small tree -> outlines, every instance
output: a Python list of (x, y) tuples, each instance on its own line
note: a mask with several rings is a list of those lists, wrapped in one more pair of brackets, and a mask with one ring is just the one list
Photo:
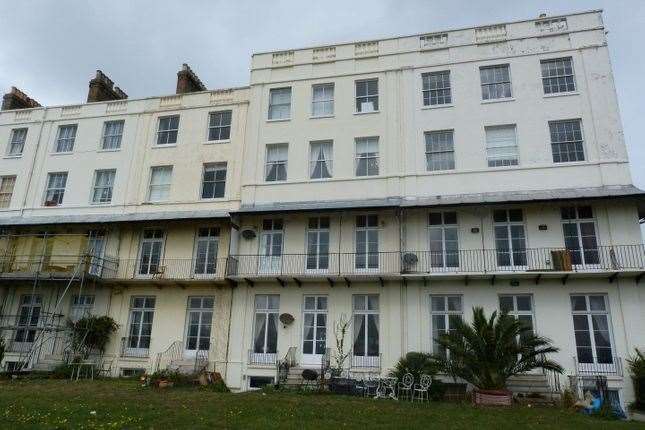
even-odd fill
[(633, 382), (636, 399), (633, 405), (634, 408), (638, 410), (645, 410), (645, 354), (636, 348), (634, 356), (627, 360), (629, 371)]
[(75, 354), (79, 354), (87, 355), (92, 351), (96, 351), (103, 353), (112, 334), (117, 330), (118, 326), (116, 322), (110, 317), (106, 316), (88, 316), (80, 319), (75, 322), (69, 321), (68, 325), (71, 332), (71, 343), (72, 349)]
[(534, 334), (531, 328), (517, 319), (505, 313), (499, 315), (494, 311), (488, 320), (481, 307), (474, 307), (473, 312), (473, 323), (469, 324), (461, 320), (456, 321), (454, 329), (435, 340), (448, 351), (448, 358), (441, 359), (444, 368), (451, 376), (461, 378), (482, 390), (505, 390), (507, 380), (512, 376), (538, 368), (562, 373), (563, 369), (559, 364), (546, 358), (547, 353), (556, 353), (559, 349), (551, 345), (551, 340)]
[(334, 324), (334, 333), (336, 345), (336, 353), (334, 359), (335, 364), (332, 367), (334, 371), (337, 375), (341, 374), (344, 367), (344, 363), (350, 355), (350, 351), (345, 352), (345, 339), (349, 331), (351, 323), (343, 313)]

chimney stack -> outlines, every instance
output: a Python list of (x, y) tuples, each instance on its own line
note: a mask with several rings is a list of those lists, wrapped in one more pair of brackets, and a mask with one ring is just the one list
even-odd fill
[(3, 95), (3, 100), (1, 110), (26, 109), (30, 108), (41, 107), (41, 105), (36, 101), (28, 97), (26, 94), (15, 87), (11, 87), (11, 91)]
[(181, 70), (177, 74), (177, 81), (176, 94), (180, 94), (207, 90), (205, 86), (198, 77), (186, 63), (184, 63)]
[(94, 78), (89, 81), (89, 87), (87, 99), (87, 102), (98, 102), (116, 100), (127, 99), (128, 95), (118, 87), (114, 87), (113, 81), (108, 78), (101, 70), (97, 70)]

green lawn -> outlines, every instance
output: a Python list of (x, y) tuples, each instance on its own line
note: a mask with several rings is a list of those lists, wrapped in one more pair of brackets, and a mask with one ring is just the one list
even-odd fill
[(388, 428), (492, 428), (496, 429), (579, 428), (583, 429), (630, 428), (645, 428), (634, 423), (605, 421), (554, 408), (531, 408), (525, 407), (477, 409), (467, 404), (445, 403), (413, 404), (388, 400), (375, 400), (323, 394), (248, 393), (240, 394), (222, 394), (199, 388), (174, 388), (159, 390), (139, 387), (136, 381), (121, 380), (109, 381), (18, 380), (14, 381), (0, 381), (0, 429), (65, 428), (125, 428), (129, 429), (222, 428), (323, 428), (327, 430), (342, 428), (358, 428), (365, 430)]

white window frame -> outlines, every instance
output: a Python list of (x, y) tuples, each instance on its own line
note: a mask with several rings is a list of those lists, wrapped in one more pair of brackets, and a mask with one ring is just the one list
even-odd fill
[[(168, 115), (160, 116), (157, 121), (157, 132), (155, 135), (155, 146), (160, 147), (176, 146), (178, 142), (180, 123), (180, 116), (178, 113), (173, 115)], [(162, 123), (165, 119), (169, 121), (168, 128), (162, 130)], [(177, 123), (176, 128), (172, 128), (172, 120), (177, 117)], [(174, 141), (171, 141), (171, 137), (174, 132)], [(167, 136), (163, 139), (162, 136)]]
[[(450, 70), (441, 70), (439, 71), (427, 72), (421, 74), (422, 82), (422, 102), (424, 107), (445, 106), (452, 105), (453, 101), (452, 86)], [(435, 77), (440, 75), (443, 86), (438, 86), (434, 88), (431, 87), (431, 83), (432, 77)], [(445, 76), (447, 76), (447, 87), (445, 84), (446, 79)], [(443, 99), (443, 103), (439, 101)]]
[[(513, 268), (517, 270), (525, 270), (528, 266), (528, 240), (526, 222), (526, 215), (524, 210), (519, 208), (506, 208), (504, 209), (493, 209), (492, 213), (493, 225), (493, 239), (495, 243), (495, 263), (496, 267)], [(513, 226), (521, 226), (523, 230), (524, 248), (517, 251), (513, 248), (513, 236), (512, 234)], [(502, 227), (506, 228), (507, 235), (506, 239), (508, 246), (508, 251), (501, 252), (497, 247), (496, 227)], [(510, 221), (510, 211), (514, 210), (520, 210), (522, 214), (522, 221)], [(494, 221), (494, 214), (496, 210), (500, 210), (506, 212), (506, 221)], [(499, 265), (499, 254), (508, 254), (509, 260), (509, 265)], [(524, 255), (524, 264), (516, 264), (516, 252)]]
[[(311, 141), (309, 147), (310, 145), (309, 156), (309, 178), (312, 180), (322, 180), (329, 179), (333, 177), (333, 140), (320, 140), (318, 141)], [(329, 158), (324, 158), (323, 160), (319, 160), (314, 152), (314, 147), (317, 147), (318, 145), (323, 146), (328, 146), (329, 150), (328, 152)], [(329, 174), (329, 176), (314, 177), (314, 173), (319, 163), (323, 164), (327, 170)], [(326, 152), (323, 148), (323, 155), (324, 157)], [(321, 167), (321, 172), (323, 171)]]
[[(280, 218), (267, 218), (262, 220), (262, 229), (260, 235), (258, 255), (260, 256), (259, 261), (259, 272), (263, 274), (280, 273), (282, 268), (282, 264), (284, 251), (284, 240), (285, 236), (284, 225), (284, 219)], [(280, 237), (280, 247), (275, 247), (276, 237)]]
[[(150, 175), (148, 183), (147, 202), (152, 203), (169, 201), (170, 195), (172, 185), (173, 165), (166, 165), (162, 166), (150, 166)], [(153, 184), (154, 172), (158, 170), (160, 171), (167, 168), (170, 172), (169, 176), (169, 182), (167, 183)], [(165, 190), (165, 195), (158, 199), (153, 200), (152, 195), (153, 187), (156, 187)]]
[[(452, 330), (450, 320), (450, 316), (456, 316), (463, 321), (463, 295), (459, 294), (430, 294), (428, 304), (430, 315), (430, 339), (431, 351), (435, 354), (448, 356), (449, 352), (440, 350), (438, 344), (435, 340), (435, 332), (438, 332), (437, 336)], [(441, 300), (443, 303), (443, 310), (437, 311), (433, 309), (433, 299)], [(443, 318), (444, 329), (435, 329), (435, 316)], [(450, 310), (449, 307), (450, 299), (457, 299), (459, 304), (459, 310)]]
[[(380, 298), (380, 294), (353, 294), (352, 298), (352, 363), (353, 367), (375, 367), (379, 363), (374, 361), (380, 361), (380, 356), (382, 348), (381, 341), (383, 337), (381, 331)], [(378, 351), (375, 355), (369, 353), (369, 339), (370, 335), (369, 326), (369, 315), (376, 315), (378, 328), (377, 333), (377, 339)], [(355, 322), (357, 317), (363, 318), (365, 332), (363, 350), (363, 354), (358, 355), (355, 349), (355, 345), (358, 335), (354, 332), (357, 328)], [(369, 309), (369, 297), (376, 298), (376, 309)], [(359, 300), (363, 302), (364, 308), (360, 310), (356, 305)]]
[[(230, 110), (225, 110), (209, 112), (208, 119), (208, 129), (207, 138), (208, 142), (213, 143), (221, 143), (230, 141), (232, 128), (232, 110), (228, 109)], [(217, 130), (217, 134), (220, 139), (211, 139), (211, 132)], [(226, 129), (228, 129), (228, 136), (224, 138), (221, 138), (223, 133), (225, 133)], [(218, 118), (219, 120), (217, 124), (213, 124), (214, 118)], [(229, 122), (227, 123), (224, 121), (228, 115)]]
[[(279, 337), (278, 328), (279, 323), (278, 318), (280, 311), (280, 294), (255, 294), (253, 304), (254, 309), (253, 316), (253, 331), (251, 341), (252, 342), (251, 349), (251, 354), (262, 356), (269, 355), (273, 355), (277, 357)], [(264, 337), (261, 351), (255, 352), (256, 330), (256, 319), (258, 315), (264, 315)], [(275, 314), (276, 326), (276, 342), (275, 351), (268, 351), (268, 337), (269, 319), (271, 314)], [(269, 307), (270, 297), (277, 298), (277, 308)], [(258, 298), (263, 298), (266, 303), (266, 306), (262, 307), (258, 305)], [(264, 360), (260, 360), (260, 362), (265, 362)]]
[[(189, 296), (187, 300), (184, 333), (184, 354), (189, 357), (195, 357), (199, 359), (201, 357), (196, 357), (198, 351), (210, 351), (212, 346), (213, 328), (213, 318), (215, 314), (215, 296)], [(196, 336), (190, 336), (191, 314), (198, 314), (197, 331)], [(195, 348), (189, 348), (189, 343), (191, 338), (195, 338)], [(201, 342), (206, 339), (209, 346), (203, 348)], [(208, 326), (209, 331), (208, 336), (204, 335), (203, 330)], [(199, 300), (199, 306), (192, 306), (195, 300)], [(209, 300), (212, 301), (210, 308), (208, 305)], [(210, 312), (210, 319), (207, 318)]]
[[(64, 200), (64, 195), (66, 190), (66, 186), (68, 178), (68, 172), (49, 172), (47, 176), (47, 180), (45, 188), (45, 192), (43, 198), (43, 206), (49, 206), (53, 207), (62, 205)], [(60, 175), (63, 179), (63, 185), (61, 186), (52, 187), (51, 183), (55, 175)], [(49, 200), (57, 203), (53, 205), (48, 205), (47, 202), (48, 202), (47, 197), (50, 193), (59, 193), (60, 198), (56, 200)]]
[[(288, 180), (288, 159), (289, 145), (286, 143), (277, 143), (273, 144), (267, 144), (265, 154), (265, 161), (264, 182), (283, 182)], [(285, 174), (285, 178), (280, 178), (277, 174), (279, 172), (278, 168), (276, 171), (276, 177), (273, 179), (269, 179), (269, 173), (271, 169), (274, 165), (277, 166), (284, 165)], [(280, 151), (281, 148), (285, 148), (286, 158), (279, 160), (269, 161), (269, 155), (272, 150)]]
[[(548, 124), (549, 128), (550, 144), (554, 163), (563, 163), (582, 162), (586, 161), (585, 139), (582, 119), (578, 118), (568, 119), (549, 121)], [(568, 124), (577, 124), (580, 135), (580, 139), (566, 140), (553, 140), (554, 132), (553, 127), (556, 127), (560, 125), (567, 127)], [(573, 130), (573, 125), (571, 131), (575, 135), (576, 130)], [(564, 146), (566, 150), (565, 152), (560, 149)], [(571, 154), (574, 154), (575, 159), (571, 159)], [(563, 158), (563, 154), (566, 154), (566, 159)], [(557, 153), (555, 150), (556, 146), (558, 149)], [(575, 147), (579, 145), (579, 150)], [(572, 146), (574, 150), (571, 152)]]
[[(74, 149), (75, 141), (78, 129), (78, 124), (65, 124), (60, 126), (59, 124), (56, 139), (54, 149), (54, 153), (72, 153)], [(72, 130), (71, 136), (62, 137), (63, 130), (68, 130), (66, 129)]]
[[(11, 202), (17, 179), (17, 175), (4, 175), (0, 177), (0, 209), (5, 209), (11, 207)], [(10, 190), (9, 187), (9, 183), (10, 185)]]
[[(112, 120), (110, 121), (105, 121), (103, 127), (103, 131), (101, 139), (101, 151), (117, 151), (121, 149), (122, 138), (123, 136), (125, 120)], [(109, 130), (110, 126), (120, 124), (120, 133), (115, 133)], [(107, 132), (110, 131), (110, 134)], [(109, 145), (106, 144), (109, 142)]]
[[(428, 239), (429, 253), (430, 257), (428, 261), (428, 271), (453, 271), (458, 269), (461, 260), (459, 244), (460, 244), (459, 235), (459, 215), (457, 211), (445, 210), (447, 211), (430, 211), (428, 214)], [(454, 228), (456, 236), (455, 242), (457, 246), (456, 255), (456, 261), (449, 261), (448, 255), (453, 253), (447, 252), (447, 243), (451, 241), (446, 238), (446, 230)], [(441, 261), (439, 265), (435, 260), (435, 251), (432, 250), (432, 231), (439, 231), (441, 235)], [(455, 224), (446, 223), (446, 213), (455, 213)], [(439, 214), (441, 217), (441, 224), (431, 224), (431, 218), (433, 214)]]
[[(426, 164), (426, 171), (440, 171), (455, 170), (454, 129), (447, 129), (445, 130), (436, 130), (424, 132)], [(433, 160), (432, 156), (442, 156), (445, 154), (450, 154), (452, 158), (447, 160), (443, 159)], [(440, 142), (432, 142), (431, 140), (434, 136), (438, 136)], [(438, 146), (432, 147), (433, 143), (438, 143)], [(444, 136), (449, 136), (449, 139), (445, 139)], [(450, 148), (447, 150), (448, 144)]]
[[(572, 263), (575, 267), (596, 268), (600, 268), (601, 252), (597, 222), (594, 209), (591, 205), (580, 205), (578, 206), (565, 206), (561, 208), (561, 220), (563, 236), (563, 240), (569, 253), (577, 253), (579, 256), (579, 262), (573, 261), (574, 258), (572, 254)], [(584, 244), (581, 224), (589, 224), (593, 225), (596, 248), (586, 248)], [(578, 249), (568, 248), (566, 242), (565, 225), (575, 225)], [(589, 218), (580, 218), (580, 207), (588, 207), (593, 217)], [(563, 210), (573, 210), (576, 218), (564, 218), (562, 215)], [(595, 263), (587, 254), (595, 251), (596, 257)], [(590, 258), (593, 261), (586, 262)]]
[[(212, 277), (216, 275), (218, 271), (218, 259), (220, 240), (220, 227), (204, 226), (197, 229), (195, 233), (195, 241), (193, 255), (193, 268), (192, 272), (195, 277)], [(206, 248), (205, 257), (203, 263), (202, 262), (203, 268), (200, 272), (197, 269), (199, 254), (200, 243), (206, 243)], [(209, 264), (213, 266), (212, 271), (208, 269)], [(202, 236), (202, 232), (207, 233)]]
[[(487, 162), (488, 168), (511, 167), (520, 165), (520, 159), (518, 137), (516, 124), (506, 124), (502, 125), (485, 126), (484, 129), (486, 144)], [(514, 138), (514, 145), (500, 145), (499, 142), (505, 142), (505, 140), (495, 139), (490, 139), (489, 134), (494, 132), (496, 130), (504, 130), (504, 129), (508, 130), (512, 129)], [(499, 151), (503, 155), (496, 155)], [(509, 155), (512, 151), (515, 154)]]
[[(379, 78), (367, 78), (365, 79), (360, 79), (355, 81), (354, 90), (355, 88), (355, 114), (375, 113), (380, 111), (380, 98), (379, 94), (380, 90), (379, 85)], [(358, 95), (358, 85), (366, 82), (366, 95)], [(369, 82), (376, 82), (376, 93), (369, 93)], [(363, 104), (371, 102), (372, 106), (372, 110), (363, 110), (364, 108)]]
[[(293, 94), (292, 87), (288, 86), (289, 87), (283, 87), (273, 88), (269, 89), (268, 111), (267, 116), (267, 121), (286, 121), (291, 119), (291, 110), (292, 98)], [(289, 103), (273, 103), (273, 95), (280, 92), (288, 92), (289, 96)], [(274, 116), (281, 110), (276, 110), (276, 108), (283, 108), (287, 106), (286, 116)]]
[[(28, 132), (28, 127), (22, 127), (20, 128), (15, 128), (11, 130), (9, 142), (8, 143), (6, 155), (9, 157), (21, 157), (23, 154), (27, 136)], [(14, 150), (17, 145), (20, 149), (17, 151)]]
[[(355, 216), (355, 225), (354, 244), (355, 254), (354, 271), (363, 272), (378, 271), (380, 266), (380, 229), (379, 224), (380, 220), (377, 214), (369, 213), (371, 214), (363, 214)], [(370, 232), (376, 232), (376, 252), (370, 252)], [(364, 244), (363, 249), (359, 249), (359, 235), (364, 234)], [(359, 218), (364, 218), (364, 226), (360, 227), (358, 225)], [(376, 222), (370, 225), (370, 218), (375, 216)], [(374, 259), (371, 260), (372, 254), (376, 254), (376, 264), (374, 264)], [(359, 256), (363, 257), (359, 260)]]
[[(334, 102), (335, 92), (335, 83), (321, 83), (319, 84), (313, 84), (312, 89), (311, 118), (321, 118), (330, 117), (334, 116), (335, 112)], [(316, 113), (316, 105), (327, 106), (331, 106), (330, 112)], [(324, 97), (320, 99), (316, 99), (316, 89), (322, 89), (323, 96)], [(324, 107), (322, 110), (324, 111)]]
[[(512, 309), (508, 311), (508, 315), (512, 316), (521, 321), (521, 317), (530, 317), (531, 321), (531, 328), (533, 333), (537, 332), (536, 331), (536, 324), (535, 317), (534, 302), (533, 295), (529, 293), (516, 293), (512, 294), (498, 294), (498, 304), (500, 312), (503, 312), (501, 304), (502, 298), (512, 298)], [(518, 306), (518, 297), (523, 297), (528, 298), (530, 305), (530, 310), (520, 310)]]
[[(327, 334), (329, 330), (329, 321), (328, 314), (329, 300), (327, 295), (322, 295), (308, 294), (303, 296), (302, 309), (303, 318), (302, 329), (302, 351), (303, 359), (308, 358), (316, 364), (320, 364), (320, 360), (329, 342)], [(324, 315), (325, 325), (325, 333), (322, 338), (318, 336), (318, 329), (323, 327), (320, 326), (321, 315)], [(305, 353), (305, 342), (310, 342), (312, 345), (312, 353)], [(307, 314), (312, 314), (312, 326), (307, 326), (305, 323)], [(317, 353), (317, 343), (324, 342), (323, 353)], [(311, 327), (313, 331), (313, 337), (306, 340), (307, 328)], [(307, 308), (307, 299), (314, 299), (313, 308)], [(320, 305), (324, 302), (324, 307)]]
[[(152, 330), (154, 326), (154, 317), (156, 306), (156, 296), (150, 296), (143, 295), (139, 296), (130, 296), (130, 303), (127, 330), (126, 343), (125, 348), (129, 355), (133, 355), (139, 357), (147, 356), (149, 350), (152, 342)], [(143, 335), (144, 315), (149, 312), (153, 313), (151, 322), (145, 324), (150, 324), (150, 335)], [(139, 325), (139, 329), (137, 333), (133, 334), (132, 329), (135, 314), (140, 314), (141, 318), (137, 324)], [(136, 299), (143, 299), (143, 306), (135, 306)], [(148, 338), (148, 346), (142, 346), (141, 338)], [(135, 346), (131, 346), (130, 342), (133, 337), (137, 339)], [(153, 300), (153, 306), (148, 306), (148, 300)]]
[[(355, 154), (354, 173), (356, 177), (361, 177), (380, 176), (380, 144), (378, 136), (371, 136), (369, 137), (361, 137), (355, 138), (355, 146), (354, 144)], [(366, 160), (366, 170), (365, 174), (359, 174), (358, 168), (361, 160)], [(368, 148), (368, 152), (359, 152), (358, 148), (360, 143), (365, 143)], [(370, 172), (370, 160), (375, 160), (376, 166), (376, 172)], [(369, 151), (373, 145), (375, 145), (377, 151), (373, 152)], [(370, 154), (376, 154), (374, 155), (368, 155)]]
[[(151, 227), (142, 230), (137, 257), (136, 268), (136, 277), (143, 278), (147, 278), (152, 277), (159, 273), (159, 268), (163, 266), (165, 249), (166, 232), (164, 229)], [(144, 273), (141, 272), (143, 259), (144, 244), (151, 243), (151, 250), (155, 243), (160, 243), (159, 252), (159, 259), (156, 263), (157, 268), (155, 271), (151, 271), (151, 266), (153, 266), (151, 256), (145, 264), (147, 268)], [(153, 232), (153, 237), (145, 237), (145, 231), (149, 231)], [(161, 232), (161, 237), (156, 237), (158, 232)]]
[[(575, 76), (575, 71), (573, 59), (570, 55), (567, 57), (561, 57), (544, 59), (540, 60), (540, 65), (543, 89), (545, 95), (575, 93), (577, 90), (577, 84)], [(566, 68), (565, 64), (566, 60), (570, 62), (571, 73), (566, 73)], [(552, 80), (556, 80), (555, 86), (557, 90), (552, 90), (553, 86), (551, 84)], [(563, 91), (560, 90), (563, 84), (567, 88)], [(553, 65), (555, 62), (555, 74), (553, 74)], [(568, 89), (568, 88), (571, 83), (573, 85), (573, 89)], [(571, 78), (571, 82), (566, 82), (567, 78)], [(560, 81), (562, 80), (566, 81), (563, 83)], [(544, 72), (548, 72), (547, 76)]]
[[(499, 100), (507, 100), (513, 98), (512, 77), (510, 64), (506, 63), (507, 64), (500, 64), (488, 65), (479, 67), (480, 81), (482, 100), (485, 102)], [(500, 69), (501, 68), (506, 68), (508, 75), (508, 81), (504, 80), (495, 80), (492, 82), (484, 83), (482, 77), (482, 70)], [(500, 97), (492, 97), (490, 88), (494, 88), (495, 94), (499, 94), (499, 85), (501, 85), (505, 94), (506, 86), (508, 86), (508, 95), (504, 95)], [(486, 86), (488, 95), (487, 97), (484, 90)]]
[[(99, 169), (94, 171), (93, 183), (92, 190), (90, 198), (90, 203), (94, 205), (98, 205), (111, 204), (113, 196), (113, 192), (116, 175), (116, 169)], [(98, 185), (97, 182), (100, 174), (111, 174), (111, 181), (106, 185)], [(101, 195), (104, 190), (108, 192), (109, 196), (109, 199), (102, 201)], [(99, 197), (97, 200), (97, 194)]]
[(95, 303), (95, 295), (83, 294), (79, 295), (75, 294), (71, 296), (71, 301), (69, 319), (74, 322), (75, 322), (82, 318), (92, 315)]
[[(212, 200), (221, 199), (225, 198), (226, 194), (226, 186), (228, 170), (227, 162), (216, 162), (214, 163), (204, 163), (202, 171), (202, 178), (200, 190), (200, 196), (199, 196), (201, 200)], [(212, 196), (204, 196), (205, 187), (206, 183), (213, 183), (213, 191)], [(224, 183), (224, 189), (221, 196), (216, 196), (217, 184)], [(207, 172), (212, 170), (214, 173), (214, 177), (213, 181), (206, 181), (205, 176)], [(217, 179), (217, 173), (224, 171), (224, 180)]]
[[(617, 367), (616, 346), (613, 333), (613, 325), (610, 308), (609, 297), (606, 293), (570, 293), (570, 307), (573, 321), (574, 316), (581, 315), (586, 316), (587, 324), (587, 333), (589, 333), (590, 343), (589, 347), (592, 353), (592, 363), (581, 363), (579, 357), (577, 340), (575, 338), (575, 325), (572, 321), (572, 325), (574, 336), (574, 345), (576, 349), (576, 358), (578, 369), (582, 371), (596, 373), (598, 365), (602, 366), (603, 373), (616, 373)], [(594, 334), (593, 315), (602, 315), (606, 317), (607, 323), (612, 362), (610, 363), (599, 363), (598, 358), (596, 340)], [(572, 300), (574, 296), (580, 296), (585, 298), (586, 308), (584, 311), (574, 310)], [(604, 305), (605, 310), (592, 310), (590, 297), (603, 297)]]
[[(309, 216), (305, 238), (305, 245), (306, 255), (305, 268), (308, 273), (324, 273), (329, 271), (332, 256), (330, 252), (331, 232), (330, 234), (331, 220), (329, 216), (315, 216), (310, 218)], [(327, 233), (327, 253), (323, 252), (321, 239), (321, 235)], [(315, 245), (315, 253), (310, 252), (309, 246), (310, 242), (310, 235), (315, 237), (314, 243)], [(321, 255), (326, 256), (327, 260), (326, 267), (320, 267), (325, 265), (321, 263)], [(324, 227), (322, 221), (320, 220), (327, 219), (327, 227)], [(310, 267), (310, 257), (315, 264), (315, 267)], [(315, 223), (315, 227), (311, 226)]]

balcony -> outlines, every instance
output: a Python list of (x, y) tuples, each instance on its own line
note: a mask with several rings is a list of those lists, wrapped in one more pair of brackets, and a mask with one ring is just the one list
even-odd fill
[(233, 277), (253, 277), (268, 278), (280, 276), (320, 277), (357, 276), (370, 276), (399, 275), (401, 270), (401, 257), (398, 251), (391, 252), (367, 253), (335, 253), (311, 255), (303, 254), (284, 254), (280, 256), (245, 255), (235, 255), (230, 257), (228, 262), (227, 275)]
[(617, 356), (611, 356), (605, 357), (602, 361), (600, 358), (592, 359), (589, 358), (583, 359), (573, 356), (576, 374), (580, 376), (611, 376), (622, 377), (623, 373), (622, 358)]
[(139, 336), (122, 337), (121, 340), (120, 357), (125, 358), (148, 359), (151, 340), (150, 336), (144, 335)]
[(574, 273), (604, 274), (608, 273), (633, 272), (637, 277), (645, 270), (645, 245), (621, 245), (617, 246), (604, 246), (582, 250), (569, 250), (562, 248), (530, 248), (513, 251), (490, 249), (461, 250), (453, 252), (416, 251), (367, 253), (333, 253), (312, 255), (302, 254), (285, 254), (278, 256), (244, 255), (233, 255), (228, 259), (226, 275), (233, 278), (257, 278), (296, 277), (300, 278), (369, 277), (429, 276), (446, 277), (455, 276), (513, 274), (567, 276)]
[(277, 360), (278, 354), (277, 352), (273, 353), (254, 352), (254, 350), (250, 349), (252, 350), (248, 350), (248, 364), (255, 366), (269, 366), (271, 367), (277, 365)]
[(74, 277), (78, 278), (83, 275), (99, 278), (113, 277), (116, 273), (117, 263), (116, 259), (108, 257), (102, 257), (85, 254), (59, 254), (31, 255), (7, 255), (0, 256), (0, 278), (9, 279), (30, 279), (34, 278), (56, 280), (67, 280)]
[(194, 258), (167, 258), (154, 261), (143, 259), (122, 259), (117, 261), (117, 269), (105, 278), (117, 280), (148, 280), (157, 282), (164, 281), (202, 281), (223, 280), (226, 274), (227, 258), (212, 259), (207, 261), (199, 261)]

